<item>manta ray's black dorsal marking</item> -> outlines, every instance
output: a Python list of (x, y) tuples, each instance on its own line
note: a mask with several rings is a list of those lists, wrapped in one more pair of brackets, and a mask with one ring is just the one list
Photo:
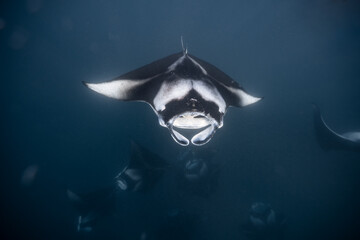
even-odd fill
[[(194, 59), (206, 70), (216, 86), (226, 102), (228, 106), (243, 107), (247, 105), (251, 104), (259, 100), (254, 99), (250, 98), (245, 98), (247, 93), (239, 84), (228, 75), (219, 69), (215, 66), (209, 63), (194, 56), (189, 55)], [(237, 90), (240, 90), (246, 94), (241, 93)]]
[(328, 150), (332, 149), (343, 150), (353, 151), (360, 152), (360, 132), (351, 132), (340, 134), (336, 132), (328, 126), (328, 124), (324, 121), (323, 117), (319, 108), (316, 104), (313, 104), (314, 123), (316, 136), (319, 143), (322, 148)]
[(196, 129), (200, 131), (191, 137), (191, 143), (195, 145), (203, 145), (210, 141), (216, 131), (223, 126), (223, 118), (229, 106), (243, 107), (254, 103), (262, 99), (255, 97), (245, 92), (243, 88), (229, 76), (211, 64), (192, 55), (188, 54), (187, 49), (183, 47), (183, 52), (174, 54), (156, 61), (125, 74), (111, 81), (99, 83), (83, 83), (89, 88), (105, 96), (125, 101), (143, 101), (148, 103), (154, 110), (158, 117), (160, 125), (169, 129), (171, 135), (176, 142), (184, 146), (188, 145), (190, 141), (177, 130), (181, 129)]
[[(150, 63), (137, 69), (131, 71), (113, 79), (109, 81), (95, 84), (83, 82), (84, 85), (95, 91), (108, 97), (109, 97), (124, 101), (143, 101), (147, 102), (151, 105), (152, 100), (160, 87), (161, 83), (164, 77), (163, 75), (167, 70), (169, 64), (174, 62), (184, 54), (181, 52), (163, 58)], [(112, 88), (114, 91), (108, 93), (108, 88)], [(101, 88), (101, 86), (106, 86), (106, 88)]]
[(144, 79), (161, 74), (167, 71), (168, 67), (169, 67), (169, 63), (173, 63), (183, 55), (183, 52), (179, 52), (160, 59), (152, 62), (134, 70), (124, 74), (114, 79), (126, 79), (135, 80)]

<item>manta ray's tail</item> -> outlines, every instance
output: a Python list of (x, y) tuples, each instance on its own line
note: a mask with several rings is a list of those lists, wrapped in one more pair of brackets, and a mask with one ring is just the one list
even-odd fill
[(185, 55), (189, 54), (188, 53), (187, 45), (186, 47), (184, 44), (183, 36), (181, 36), (181, 44), (184, 56)]

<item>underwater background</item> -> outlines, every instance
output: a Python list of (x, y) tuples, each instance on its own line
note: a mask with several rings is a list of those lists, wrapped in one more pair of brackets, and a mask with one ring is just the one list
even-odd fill
[[(20, 0), (0, 2), (1, 158), (1, 239), (160, 239), (158, 232), (166, 232), (161, 239), (247, 239), (240, 227), (247, 219), (251, 204), (255, 202), (269, 203), (275, 211), (283, 214), (287, 220), (283, 239), (360, 239), (360, 152), (322, 150), (315, 137), (311, 102), (319, 105), (329, 125), (339, 131), (360, 130), (360, 2), (355, 0), (249, 1), (117, 1), (81, 0), (65, 1)], [(180, 36), (183, 37), (190, 53), (215, 65), (236, 80), (252, 95), (265, 97), (261, 102), (242, 109), (230, 108), (224, 120), (224, 125), (207, 145), (183, 147), (175, 143), (165, 128), (160, 127), (152, 109), (146, 104), (134, 102), (121, 102), (92, 93), (82, 85), (80, 81), (95, 82), (108, 80), (165, 56), (181, 51)], [(82, 192), (94, 191), (111, 183), (129, 156), (131, 139), (176, 165), (181, 165), (181, 156), (189, 150), (206, 152), (221, 167), (214, 192), (206, 196), (187, 194), (180, 196), (173, 171), (168, 171), (150, 193), (124, 193), (118, 194), (116, 216), (103, 218), (90, 233), (77, 233), (75, 224), (76, 213), (66, 195), (67, 189)], [(180, 213), (186, 217), (169, 224), (169, 217)]]

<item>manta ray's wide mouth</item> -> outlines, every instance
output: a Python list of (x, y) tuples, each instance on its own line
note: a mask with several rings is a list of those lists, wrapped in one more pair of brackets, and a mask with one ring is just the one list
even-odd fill
[(214, 120), (214, 119), (210, 117), (205, 115), (204, 113), (196, 112), (186, 112), (181, 114), (177, 115), (171, 119), (172, 123), (173, 126), (180, 129), (200, 129), (205, 127), (211, 125)]
[[(205, 144), (210, 141), (212, 137), (216, 131), (219, 127), (219, 123), (212, 117), (201, 112), (189, 111), (177, 115), (170, 119), (166, 125), (169, 129), (174, 140), (181, 145), (186, 146), (189, 144), (189, 140), (183, 135), (185, 130), (194, 130), (187, 134), (192, 136), (191, 140), (192, 144), (200, 146)], [(182, 135), (180, 132), (178, 131), (182, 131)], [(200, 130), (200, 131), (195, 130)]]

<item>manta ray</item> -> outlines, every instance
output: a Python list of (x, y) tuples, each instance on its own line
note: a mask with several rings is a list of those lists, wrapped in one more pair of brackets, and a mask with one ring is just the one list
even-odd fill
[(360, 131), (352, 131), (344, 133), (339, 133), (335, 131), (325, 122), (323, 117), (318, 106), (313, 103), (313, 116), (315, 129), (316, 137), (321, 147), (326, 150), (334, 149), (351, 151), (360, 152)]
[(131, 143), (131, 153), (130, 160), (124, 168), (115, 178), (117, 187), (123, 191), (142, 192), (147, 192), (151, 190), (154, 186), (160, 179), (168, 167), (167, 161), (155, 153), (142, 146), (138, 144), (133, 140)]
[(124, 74), (112, 80), (98, 83), (89, 83), (83, 82), (83, 84), (92, 90), (108, 97), (124, 101), (139, 101), (148, 103), (152, 108), (158, 117), (159, 123), (162, 127), (168, 128), (173, 139), (179, 144), (185, 146), (189, 145), (189, 140), (179, 131), (186, 129), (197, 130), (191, 139), (191, 143), (198, 146), (206, 144), (210, 141), (217, 129), (223, 127), (223, 118), (229, 106), (242, 107), (255, 103), (262, 99), (248, 94), (239, 84), (226, 74), (211, 64), (194, 56), (189, 54), (187, 50), (183, 48), (182, 52), (176, 53)]
[(166, 160), (134, 141), (131, 141), (131, 155), (129, 160), (124, 167), (116, 177), (114, 183), (107, 186), (88, 193), (79, 194), (67, 188), (67, 194), (68, 198), (77, 211), (77, 215), (76, 228), (78, 232), (91, 232), (97, 223), (103, 219), (112, 215), (116, 215), (117, 209), (118, 195), (119, 191), (138, 192), (146, 193), (150, 192), (162, 177), (165, 171), (169, 166)]

